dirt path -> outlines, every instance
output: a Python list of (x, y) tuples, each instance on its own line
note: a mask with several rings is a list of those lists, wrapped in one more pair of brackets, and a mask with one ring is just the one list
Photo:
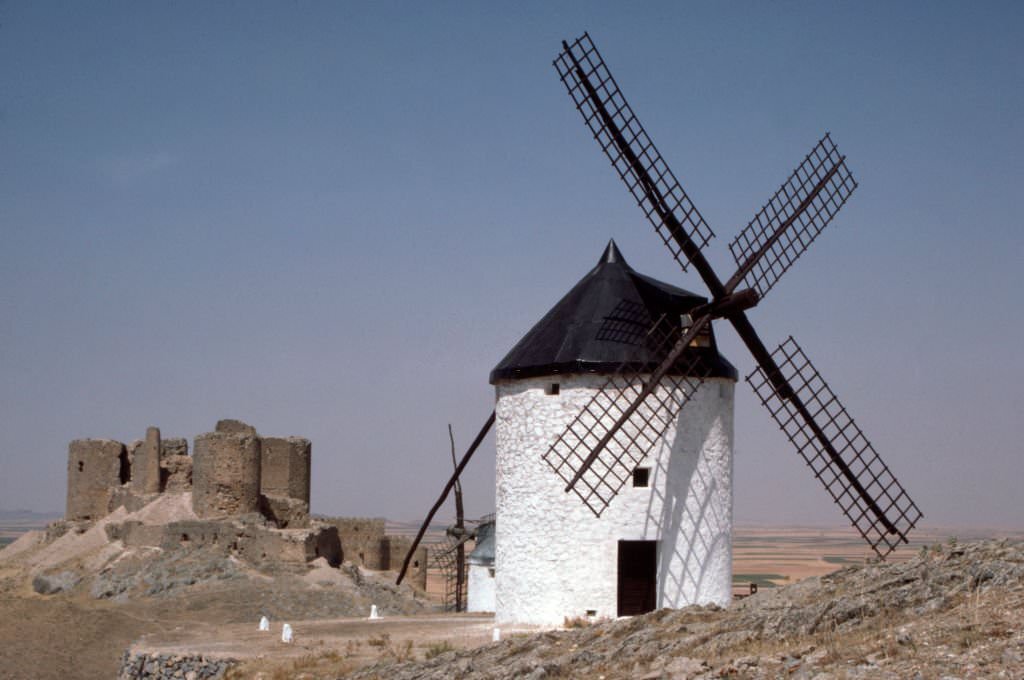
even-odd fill
[[(352, 618), (287, 622), (293, 627), (294, 639), (292, 643), (281, 642), (282, 621), (272, 621), (270, 632), (259, 632), (257, 622), (227, 625), (201, 624), (146, 636), (132, 645), (131, 651), (172, 655), (199, 654), (209, 657), (260, 660), (268, 657), (278, 663), (312, 655), (335, 654), (350, 660), (356, 665), (370, 663), (387, 656), (422, 658), (429, 648), (468, 649), (491, 643), (495, 625), (491, 614), (436, 614), (416, 616), (388, 617), (378, 619)], [(504, 636), (536, 632), (541, 628), (532, 626), (517, 626), (501, 629)]]

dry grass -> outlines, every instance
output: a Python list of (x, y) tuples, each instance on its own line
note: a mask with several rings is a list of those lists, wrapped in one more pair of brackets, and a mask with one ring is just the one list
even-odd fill
[(331, 650), (316, 654), (310, 654), (297, 658), (275, 663), (264, 660), (248, 662), (230, 669), (225, 676), (225, 680), (248, 680), (255, 677), (259, 677), (265, 680), (292, 680), (296, 678), (320, 679), (337, 678), (353, 671), (360, 665), (335, 650)]
[(425, 644), (426, 650), (424, 653), (424, 658), (429, 660), (441, 655), (456, 650), (447, 639), (439, 642), (433, 642)]

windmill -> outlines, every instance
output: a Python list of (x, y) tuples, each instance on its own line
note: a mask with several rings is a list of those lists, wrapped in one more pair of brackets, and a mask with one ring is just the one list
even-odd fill
[[(858, 532), (881, 558), (895, 549), (922, 515), (792, 336), (770, 353), (746, 316), (745, 310), (757, 305), (834, 217), (858, 185), (827, 132), (770, 200), (729, 245), (738, 269), (724, 283), (701, 252), (714, 235), (660, 155), (624, 97), (589, 35), (585, 33), (570, 46), (566, 41), (555, 63), (561, 80), (596, 140), (683, 271), (691, 264), (710, 291), (711, 302), (682, 320), (681, 336), (635, 396), (610, 400), (614, 409), (604, 406), (609, 400), (595, 398), (548, 452), (567, 481), (566, 491), (574, 490), (599, 514), (618, 490), (604, 481), (640, 442), (623, 429), (674, 363), (714, 318), (728, 320), (758, 365), (747, 378), (757, 396)], [(602, 456), (613, 458), (597, 476), (593, 465)], [(598, 417), (599, 432), (586, 429), (587, 416)], [(619, 451), (608, 451), (612, 441), (617, 442)]]
[[(920, 519), (921, 513), (792, 336), (773, 351), (767, 350), (745, 313), (759, 303), (834, 217), (857, 186), (831, 136), (827, 133), (729, 246), (738, 269), (723, 282), (701, 252), (714, 235), (640, 124), (587, 33), (570, 44), (565, 41), (554, 65), (566, 89), (600, 147), (684, 273), (692, 265), (709, 291), (709, 300), (674, 318), (664, 315), (652, 320), (633, 304), (624, 303), (608, 314), (598, 332), (606, 340), (627, 336), (628, 342), (650, 346), (653, 362), (626, 361), (614, 369), (542, 455), (546, 463), (597, 518), (603, 514), (662, 435), (711, 374), (711, 365), (691, 349), (707, 343), (713, 319), (728, 320), (752, 355), (757, 367), (745, 378), (768, 411), (840, 509), (874, 552), (882, 558), (907, 539), (907, 535)], [(413, 548), (496, 418), (493, 412), (460, 462), (429, 515)], [(499, 545), (503, 525), (498, 517)]]
[[(466, 519), (463, 500), (461, 480), (456, 476), (453, 491), (456, 511), (454, 523), (447, 527), (442, 542), (430, 548), (430, 565), (440, 572), (444, 583), (443, 608), (449, 611), (465, 611), (467, 602), (467, 544), (476, 541), (479, 528), (489, 522), (493, 522), (493, 514), (476, 519)], [(454, 433), (450, 423), (448, 429), (452, 464), (457, 467)]]
[[(476, 540), (479, 527), (493, 521), (493, 514), (476, 519), (469, 519), (465, 517), (461, 480), (455, 474), (452, 488), (455, 506), (455, 521), (445, 529), (444, 537), (438, 543), (429, 545), (429, 566), (440, 573), (444, 585), (442, 605), (446, 611), (465, 611), (467, 600), (467, 544)], [(421, 528), (404, 562), (401, 577), (403, 577), (413, 554), (421, 541), (429, 520)], [(453, 466), (457, 466), (454, 434), (450, 423), (448, 429), (451, 455)]]

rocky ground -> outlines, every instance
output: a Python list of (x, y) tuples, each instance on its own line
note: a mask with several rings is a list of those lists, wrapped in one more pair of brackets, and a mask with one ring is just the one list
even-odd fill
[[(127, 549), (106, 537), (103, 527), (19, 541), (0, 554), (0, 678), (114, 678), (123, 663), (130, 677), (146, 677), (150, 669), (163, 669), (155, 677), (302, 678), (414, 679), (654, 678), (1024, 678), (1024, 542), (981, 542), (932, 544), (907, 561), (856, 565), (739, 600), (727, 609), (697, 607), (605, 622), (569, 621), (565, 630), (526, 634), (504, 629), (501, 642), (488, 644), (490, 623), (441, 615), (421, 616), (430, 606), (408, 590), (395, 588), (388, 576), (352, 567), (332, 568), (321, 560), (307, 566), (244, 563), (230, 556), (183, 547), (179, 550)], [(229, 665), (224, 656), (198, 657), (190, 647), (132, 657), (124, 652), (150, 641), (189, 640), (205, 629), (204, 639), (236, 628), (250, 633), (261, 614), (275, 622), (298, 619), (296, 645), (263, 645), (264, 651)], [(385, 619), (356, 626), (343, 644), (329, 644), (340, 617), (365, 617), (371, 604), (377, 604)]]
[[(473, 650), (445, 651), (428, 660), (400, 662), (395, 653), (372, 666), (353, 671), (339, 658), (334, 670), (312, 658), (289, 675), (267, 670), (262, 677), (349, 677), (363, 680), (571, 678), (798, 678), (1024, 678), (1024, 544), (999, 542), (951, 543), (924, 548), (918, 556), (904, 563), (853, 566), (775, 590), (765, 590), (724, 610), (714, 607), (693, 607), (678, 611), (662, 610), (640, 617), (593, 624), (575, 622), (578, 627), (509, 639)], [(260, 676), (259, 670), (249, 666), (244, 677)]]

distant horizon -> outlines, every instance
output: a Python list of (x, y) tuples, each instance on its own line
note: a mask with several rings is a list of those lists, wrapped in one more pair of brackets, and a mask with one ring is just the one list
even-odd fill
[[(746, 520), (733, 522), (733, 530), (744, 529), (804, 529), (812, 531), (830, 530), (856, 533), (856, 529), (848, 524), (837, 523), (829, 524), (785, 524)], [(987, 531), (1006, 532), (1024, 537), (1024, 527), (970, 525), (936, 525), (924, 523), (917, 526), (914, 530), (937, 532), (945, 530), (979, 532)], [(383, 519), (387, 522), (418, 527), (423, 521), (424, 517), (405, 519), (376, 515), (339, 515), (320, 513), (313, 510), (310, 515), (314, 517), (347, 517), (373, 519)], [(0, 508), (0, 520), (13, 518), (16, 513), (26, 513), (41, 519), (62, 519), (64, 514), (30, 510), (20, 508), (12, 509)], [(432, 527), (445, 526), (450, 522), (436, 519), (430, 523)]]

